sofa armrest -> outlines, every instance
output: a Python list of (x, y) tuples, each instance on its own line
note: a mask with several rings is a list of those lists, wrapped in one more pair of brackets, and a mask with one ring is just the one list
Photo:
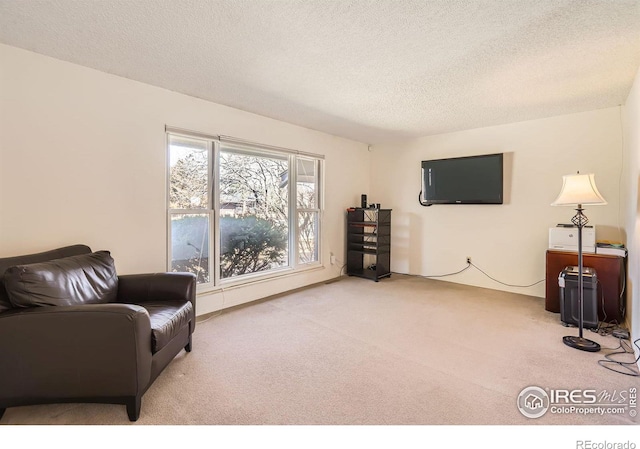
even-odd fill
[(0, 405), (10, 406), (13, 401), (25, 402), (59, 398), (80, 398), (110, 396), (134, 396), (145, 391), (151, 376), (151, 332), (149, 315), (143, 307), (125, 304), (90, 304), (92, 305), (36, 307), (24, 309), (13, 309), (0, 314)]
[(158, 273), (127, 275), (120, 275), (118, 278), (118, 302), (139, 304), (147, 301), (152, 301), (173, 300), (182, 301), (187, 300), (192, 303), (195, 317), (196, 303), (196, 276), (190, 273), (167, 272), (169, 273)]

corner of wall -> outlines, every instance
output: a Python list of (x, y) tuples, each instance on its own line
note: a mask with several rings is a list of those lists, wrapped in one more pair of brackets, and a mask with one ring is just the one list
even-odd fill
[[(640, 208), (638, 207), (640, 170), (640, 67), (636, 73), (633, 85), (626, 100), (624, 105), (621, 105), (622, 133), (626, 166), (624, 171), (625, 193), (624, 203), (628, 253), (627, 312), (625, 323), (631, 331), (632, 342), (640, 339), (640, 282), (636, 282), (640, 277)], [(634, 345), (634, 350), (639, 349)]]

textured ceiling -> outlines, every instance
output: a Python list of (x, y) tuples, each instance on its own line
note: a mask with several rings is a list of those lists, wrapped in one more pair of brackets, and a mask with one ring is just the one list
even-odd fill
[(620, 105), (624, 103), (640, 63), (640, 0), (243, 0), (0, 0), (0, 42), (168, 89), (317, 130), (370, 143), (519, 121)]

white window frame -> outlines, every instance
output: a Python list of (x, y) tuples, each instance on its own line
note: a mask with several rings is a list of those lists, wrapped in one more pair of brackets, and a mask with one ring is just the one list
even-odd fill
[[(298, 156), (291, 162), (295, 168), (293, 178), (290, 182), (293, 186), (294, 204), (295, 242), (295, 260), (294, 266), (300, 267), (303, 266), (312, 266), (320, 264), (322, 251), (321, 250), (322, 245), (321, 232), (321, 216), (322, 208), (320, 203), (323, 196), (320, 194), (321, 186), (322, 165), (320, 159), (303, 156)], [(299, 233), (298, 216), (299, 213), (317, 213), (317, 220), (316, 224), (317, 228), (316, 233), (318, 241), (317, 244), (317, 260), (303, 263), (300, 262), (299, 245), (300, 237)], [(305, 160), (315, 162), (315, 171), (314, 176), (316, 181), (316, 185), (314, 193), (314, 208), (298, 208), (297, 201), (297, 178), (298, 174), (297, 165), (298, 160)]]
[[(177, 128), (166, 127), (166, 149), (167, 161), (166, 165), (167, 225), (167, 267), (171, 270), (172, 259), (171, 216), (177, 213), (209, 214), (209, 276), (210, 282), (197, 284), (198, 291), (205, 291), (233, 285), (239, 285), (263, 279), (275, 278), (284, 274), (300, 272), (319, 267), (323, 265), (322, 254), (322, 232), (324, 194), (323, 170), (324, 157), (320, 155), (250, 142), (226, 136), (213, 136)], [(288, 246), (288, 266), (222, 279), (220, 271), (220, 190), (218, 185), (220, 169), (220, 152), (228, 149), (239, 154), (245, 154), (257, 156), (288, 158)], [(170, 169), (170, 135), (188, 138), (206, 140), (208, 144), (209, 168), (208, 172), (209, 204), (207, 209), (169, 209)], [(297, 209), (297, 162), (299, 158), (316, 161), (316, 170), (315, 209)], [(317, 246), (318, 256), (316, 261), (299, 263), (299, 242), (298, 212), (310, 212), (317, 213)]]
[[(215, 285), (213, 267), (211, 260), (214, 248), (214, 235), (211, 231), (217, 227), (214, 223), (216, 216), (214, 208), (215, 197), (213, 193), (214, 188), (212, 174), (214, 167), (214, 156), (215, 152), (213, 142), (203, 136), (172, 132), (166, 132), (166, 193), (167, 215), (166, 225), (167, 227), (167, 270), (171, 272), (173, 257), (172, 253), (171, 222), (171, 217), (176, 214), (208, 215), (209, 225), (208, 251), (209, 257), (209, 282), (205, 283), (200, 283), (197, 285), (206, 287)], [(185, 138), (205, 141), (207, 145), (208, 173), (207, 187), (208, 191), (208, 203), (206, 208), (192, 209), (174, 209), (170, 208), (170, 139), (172, 135)]]

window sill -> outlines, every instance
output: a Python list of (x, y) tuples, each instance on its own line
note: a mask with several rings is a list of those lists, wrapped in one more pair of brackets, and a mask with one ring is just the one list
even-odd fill
[(216, 286), (210, 285), (205, 285), (197, 286), (196, 294), (199, 296), (248, 286), (276, 280), (307, 273), (324, 270), (326, 267), (320, 264), (314, 264), (306, 267), (294, 269), (290, 268), (287, 268), (266, 274), (260, 274), (244, 277), (241, 279), (232, 279), (223, 281), (221, 285)]

